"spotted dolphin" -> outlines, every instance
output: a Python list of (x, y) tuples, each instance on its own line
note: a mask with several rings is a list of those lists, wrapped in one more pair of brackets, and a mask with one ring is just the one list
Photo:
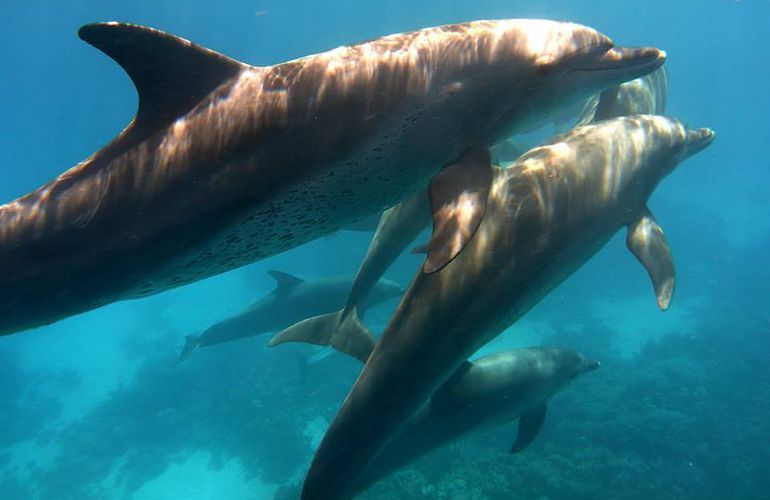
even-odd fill
[[(277, 332), (304, 318), (316, 315), (329, 313), (336, 310), (345, 302), (353, 283), (352, 276), (339, 276), (314, 280), (305, 280), (285, 272), (272, 270), (267, 272), (277, 282), (274, 290), (244, 310), (207, 328), (202, 334), (185, 336), (186, 342), (179, 359), (181, 361), (188, 357), (198, 348), (219, 344), (253, 336), (268, 332)], [(403, 292), (403, 288), (398, 284), (389, 280), (379, 280), (375, 285), (360, 309), (362, 313), (369, 307), (389, 299), (397, 299)]]
[[(498, 140), (604, 88), (648, 73), (661, 65), (665, 55), (655, 48), (617, 49), (608, 37), (581, 25), (541, 20), (501, 20), (463, 23), (392, 35), (267, 67), (250, 66), (166, 33), (131, 24), (105, 23), (82, 26), (78, 35), (120, 64), (134, 82), (140, 100), (132, 123), (105, 147), (43, 187), (0, 207), (0, 334), (7, 334), (45, 324), (119, 300), (143, 297), (227, 271), (307, 242), (389, 207), (426, 186), (431, 178), (442, 170), (442, 204), (462, 195), (465, 163), (477, 169), (485, 159), (479, 153)], [(450, 259), (479, 224), (483, 204), (457, 228), (458, 245), (438, 258)]]
[[(662, 231), (645, 204), (659, 182), (683, 160), (709, 145), (714, 137), (710, 129), (689, 129), (676, 120), (659, 116), (639, 115), (603, 121), (575, 129), (525, 153), (509, 168), (494, 170), (482, 224), (456, 258), (435, 273), (429, 256), (411, 284), (317, 450), (303, 485), (303, 498), (348, 498), (364, 470), (423, 403), (472, 353), (506, 329), (597, 252), (621, 227), (628, 227), (628, 247), (650, 274), (660, 308), (667, 309), (673, 293), (674, 277), (673, 259)], [(343, 328), (361, 329), (365, 327), (350, 314), (340, 330), (328, 331), (324, 326), (337, 325), (335, 314), (308, 319), (278, 334), (270, 344), (312, 338), (317, 344), (339, 344), (334, 337), (348, 337)]]

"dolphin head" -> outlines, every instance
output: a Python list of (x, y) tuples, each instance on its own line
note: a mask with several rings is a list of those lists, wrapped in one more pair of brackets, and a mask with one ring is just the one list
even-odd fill
[(560, 386), (569, 383), (580, 375), (596, 370), (600, 365), (599, 361), (584, 356), (580, 353), (571, 349), (561, 348), (554, 348), (549, 350), (551, 361), (553, 364), (553, 382)]
[(507, 91), (511, 100), (499, 109), (502, 119), (517, 123), (516, 130), (507, 130), (506, 134), (517, 132), (521, 127), (519, 123), (535, 126), (547, 119), (555, 110), (562, 109), (585, 99), (611, 86), (646, 75), (660, 67), (665, 62), (665, 52), (655, 48), (616, 48), (610, 38), (594, 29), (579, 24), (540, 20), (499, 20), (498, 33), (493, 45), (491, 63), (497, 73), (497, 96)]
[(652, 183), (653, 188), (659, 181), (670, 173), (683, 161), (710, 145), (714, 139), (715, 135), (713, 130), (709, 128), (691, 129), (677, 119), (660, 116), (641, 115), (634, 117), (628, 117), (626, 121), (640, 123), (642, 128), (648, 128), (647, 137), (652, 141), (650, 145), (650, 159), (645, 163), (648, 169), (652, 169), (652, 175), (647, 176)]

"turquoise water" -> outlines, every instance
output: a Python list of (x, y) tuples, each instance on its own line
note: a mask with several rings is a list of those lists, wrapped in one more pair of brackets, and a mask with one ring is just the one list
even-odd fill
[[(766, 127), (770, 4), (753, 1), (556, 2), (456, 1), (303, 2), (89, 1), (6, 2), (0, 6), (2, 118), (0, 122), (0, 201), (5, 202), (31, 191), (97, 150), (121, 130), (133, 115), (137, 101), (130, 81), (112, 61), (77, 38), (76, 29), (89, 22), (115, 20), (151, 25), (252, 64), (267, 65), (361, 40), (427, 26), (485, 18), (533, 17), (575, 21), (595, 27), (623, 46), (652, 45), (668, 51), (669, 91), (667, 113), (695, 127), (711, 127), (717, 131), (716, 143), (684, 164), (658, 188), (649, 204), (669, 239), (677, 267), (677, 292), (670, 311), (658, 311), (646, 274), (625, 248), (624, 231), (518, 323), (482, 350), (484, 354), (507, 348), (543, 344), (569, 346), (602, 361), (602, 367), (555, 396), (541, 434), (527, 451), (515, 457), (507, 453), (517, 430), (509, 425), (470, 436), (407, 467), (366, 492), (365, 498), (766, 498), (770, 489), (770, 303), (770, 178)], [(342, 232), (225, 274), (141, 300), (113, 304), (30, 332), (0, 338), (0, 499), (217, 499), (292, 498), (320, 438), (358, 372), (357, 364), (336, 354), (305, 367), (302, 360), (316, 351), (302, 347), (267, 350), (264, 336), (208, 348), (175, 366), (185, 335), (196, 334), (254, 302), (275, 286), (266, 271), (277, 268), (308, 279), (355, 273), (368, 245), (369, 233)], [(406, 285), (420, 261), (407, 254), (385, 276)], [(391, 301), (372, 310), (366, 320), (376, 331), (384, 327), (395, 304)]]

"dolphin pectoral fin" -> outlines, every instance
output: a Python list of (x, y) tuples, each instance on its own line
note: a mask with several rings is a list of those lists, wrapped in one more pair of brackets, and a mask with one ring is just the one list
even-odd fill
[(199, 336), (193, 335), (185, 336), (185, 344), (183, 348), (177, 361), (177, 364), (180, 363), (189, 357), (195, 349), (196, 349), (200, 346), (198, 342)]
[(365, 363), (374, 348), (376, 340), (372, 333), (362, 324), (355, 309), (342, 316), (343, 311), (312, 317), (299, 322), (278, 333), (269, 342), (267, 346), (271, 347), (288, 342), (302, 342), (325, 346), (330, 344), (335, 350), (349, 355)]
[(430, 194), (433, 218), (433, 231), (431, 240), (428, 246), (428, 253), (423, 268), (423, 272), (432, 273), (440, 270), (456, 257), (476, 232), (484, 216), (492, 175), (491, 157), (488, 149), (472, 149), (455, 162), (445, 167), (433, 180), (430, 187)]
[(547, 407), (546, 403), (542, 403), (541, 405), (520, 416), (519, 422), (517, 439), (510, 449), (511, 453), (517, 453), (523, 450), (533, 442), (540, 430), (544, 421), (547, 411)]
[(275, 292), (280, 294), (282, 293), (286, 293), (296, 286), (304, 282), (302, 279), (285, 272), (274, 270), (270, 270), (266, 273), (276, 280), (276, 287)]
[(669, 306), (673, 296), (675, 281), (675, 269), (671, 252), (663, 231), (646, 207), (636, 220), (628, 225), (627, 246), (647, 271), (652, 281), (659, 308), (665, 311)]
[(159, 127), (166, 126), (190, 110), (217, 87), (240, 72), (247, 66), (223, 55), (191, 43), (187, 40), (153, 29), (131, 24), (110, 22), (85, 25), (77, 32), (80, 38), (105, 53), (124, 69), (135, 85), (139, 98), (138, 111), (132, 125), (115, 141), (127, 142), (133, 144), (140, 141)]

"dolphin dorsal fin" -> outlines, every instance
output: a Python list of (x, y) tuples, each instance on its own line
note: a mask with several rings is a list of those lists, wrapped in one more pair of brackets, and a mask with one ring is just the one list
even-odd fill
[(190, 110), (217, 87), (240, 72), (246, 65), (218, 53), (194, 44), (189, 41), (155, 29), (131, 24), (113, 22), (84, 25), (78, 32), (80, 38), (105, 53), (124, 69), (135, 85), (140, 100), (135, 120), (129, 130), (133, 138), (141, 140), (158, 128), (169, 124)]
[(271, 270), (266, 273), (276, 280), (276, 293), (283, 293), (287, 292), (296, 286), (304, 282), (302, 279), (285, 272), (275, 270)]

